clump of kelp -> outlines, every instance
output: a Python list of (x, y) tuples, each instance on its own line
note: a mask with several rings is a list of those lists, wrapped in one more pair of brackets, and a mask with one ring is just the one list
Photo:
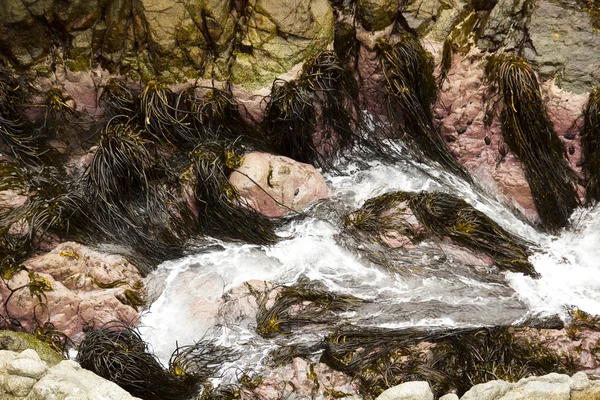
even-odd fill
[(83, 368), (87, 369), (106, 379), (115, 383), (133, 395), (146, 400), (186, 400), (197, 394), (203, 382), (220, 368), (221, 364), (232, 359), (232, 351), (209, 343), (198, 343), (194, 345), (178, 348), (171, 357), (169, 368), (165, 369), (158, 359), (148, 351), (148, 347), (136, 330), (120, 323), (110, 323), (100, 329), (88, 332), (80, 345), (77, 360)]
[(266, 304), (269, 297), (268, 294), (260, 295), (259, 310), (256, 317), (256, 331), (263, 337), (272, 337), (283, 334), (289, 334), (309, 325), (317, 325), (321, 324), (330, 325), (340, 321), (339, 313), (351, 311), (358, 305), (367, 301), (356, 297), (348, 295), (333, 293), (318, 283), (304, 278), (291, 286), (276, 288), (277, 294), (273, 305), (267, 309)]
[(583, 127), (581, 133), (581, 140), (583, 156), (583, 164), (582, 168), (586, 181), (586, 201), (588, 204), (594, 201), (600, 201), (600, 87), (596, 87), (590, 94), (588, 101), (585, 106), (583, 115), (584, 119)]
[(461, 199), (443, 192), (401, 192), (392, 192), (367, 200), (360, 209), (349, 214), (346, 218), (347, 228), (378, 235), (376, 240), (382, 241), (381, 237), (389, 233), (397, 233), (408, 238), (414, 245), (430, 237), (448, 237), (458, 244), (490, 256), (498, 267), (502, 269), (526, 274), (535, 277), (539, 276), (532, 265), (528, 260), (530, 243), (523, 239), (509, 233), (488, 217)]
[(293, 81), (275, 81), (267, 104), (263, 126), (267, 140), (279, 153), (304, 163), (309, 163), (327, 170), (334, 170), (334, 159), (345, 151), (358, 147), (363, 153), (374, 154), (383, 159), (393, 159), (395, 151), (375, 137), (365, 137), (366, 128), (360, 118), (357, 83), (348, 66), (341, 62), (335, 52), (327, 50), (306, 62), (298, 79)]
[(399, 125), (402, 129), (405, 141), (416, 151), (437, 162), (462, 178), (470, 182), (471, 178), (467, 172), (450, 153), (433, 122), (433, 117), (431, 109), (437, 97), (437, 86), (433, 74), (434, 66), (432, 56), (422, 46), (417, 37), (410, 33), (403, 33), (394, 45), (382, 39), (377, 42), (377, 48), (381, 56), (382, 69), (386, 82), (386, 101), (388, 113), (393, 123)]
[(544, 227), (552, 232), (568, 225), (568, 221), (572, 211), (580, 204), (576, 188), (576, 178), (567, 161), (564, 146), (555, 132), (543, 103), (537, 78), (530, 65), (519, 57), (505, 54), (491, 57), (486, 66), (486, 79), (497, 85), (503, 104), (501, 113), (502, 123), (502, 133), (504, 141), (523, 163), (525, 174), (531, 189), (535, 205)]
[[(93, 244), (102, 243), (116, 243), (146, 273), (153, 264), (182, 255), (190, 239), (207, 234), (230, 240), (242, 240), (265, 245), (278, 239), (275, 233), (276, 222), (261, 215), (249, 207), (229, 183), (227, 177), (232, 170), (240, 166), (244, 151), (268, 148), (262, 138), (242, 117), (239, 106), (229, 92), (212, 88), (200, 96), (195, 86), (176, 95), (167, 86), (150, 81), (139, 95), (134, 94), (125, 83), (114, 79), (107, 82), (100, 97), (106, 113), (91, 163), (83, 174), (73, 171), (68, 174), (58, 157), (49, 162), (43, 133), (49, 126), (37, 130), (31, 129), (22, 109), (29, 96), (26, 84), (2, 70), (0, 77), (0, 128), (3, 144), (13, 156), (0, 164), (3, 173), (0, 182), (1, 189), (14, 189), (29, 196), (23, 206), (0, 210), (1, 234), (10, 243), (22, 241), (26, 250), (7, 255), (9, 259), (25, 259), (47, 239), (60, 238)], [(78, 116), (69, 105), (69, 99), (57, 90), (50, 90), (47, 97), (47, 120), (70, 122)], [(24, 221), (28, 230), (19, 237), (9, 233), (9, 227)]]
[(414, 328), (403, 330), (390, 330), (361, 327), (347, 327), (339, 330), (325, 338), (323, 344), (324, 350), (321, 360), (333, 368), (346, 373), (355, 378), (365, 399), (373, 399), (387, 388), (409, 381), (425, 380), (430, 383), (435, 394), (439, 396), (454, 391), (460, 396), (474, 385), (498, 379), (514, 382), (524, 377), (554, 372), (563, 373), (574, 373), (567, 364), (563, 362), (561, 356), (553, 353), (539, 342), (519, 337), (518, 332), (519, 328), (509, 327), (478, 328), (447, 330), (427, 330)]

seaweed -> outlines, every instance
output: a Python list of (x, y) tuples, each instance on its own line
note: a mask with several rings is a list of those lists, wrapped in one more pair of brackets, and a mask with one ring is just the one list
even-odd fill
[(341, 62), (347, 65), (353, 61), (357, 61), (358, 53), (360, 45), (356, 37), (356, 30), (350, 23), (339, 21), (335, 23), (334, 40), (334, 51)]
[(461, 396), (474, 385), (498, 379), (514, 382), (524, 377), (535, 375), (543, 375), (551, 372), (573, 373), (569, 366), (562, 361), (561, 356), (552, 352), (538, 341), (517, 335), (523, 328), (499, 326), (490, 328), (434, 329), (412, 328), (397, 330), (363, 327), (345, 327), (326, 337), (322, 343), (324, 351), (320, 360), (333, 368), (354, 377), (364, 398), (373, 399), (387, 388), (407, 381), (420, 380), (428, 381), (437, 397), (455, 390)]
[(366, 301), (349, 295), (332, 293), (317, 282), (311, 282), (305, 277), (292, 286), (277, 288), (278, 292), (273, 305), (267, 310), (265, 303), (269, 296), (264, 297), (256, 317), (257, 324), (256, 329), (257, 333), (267, 338), (283, 334), (289, 334), (310, 324), (334, 324), (340, 320), (336, 313), (352, 310), (358, 304)]
[(43, 136), (36, 130), (34, 126), (23, 114), (23, 109), (26, 105), (33, 91), (27, 78), (21, 77), (15, 77), (6, 70), (0, 66), (0, 150), (7, 153), (15, 161), (35, 165), (41, 164), (39, 157), (46, 152), (43, 141)]
[(413, 243), (417, 243), (431, 236), (448, 237), (455, 242), (472, 250), (482, 252), (490, 256), (500, 269), (523, 273), (535, 277), (539, 276), (528, 259), (531, 243), (506, 231), (483, 213), (477, 210), (463, 200), (442, 192), (422, 192), (418, 193), (404, 192), (392, 192), (367, 200), (361, 209), (346, 216), (346, 224), (348, 228), (376, 234), (381, 236), (389, 232), (399, 233), (409, 238)]
[(152, 81), (147, 83), (140, 97), (140, 115), (144, 129), (151, 137), (159, 143), (170, 148), (177, 148), (178, 141), (179, 137), (187, 138), (185, 131), (189, 128), (186, 115), (179, 115), (175, 106), (177, 99), (175, 95), (166, 85)]
[(109, 323), (100, 329), (86, 333), (84, 340), (80, 343), (77, 360), (83, 368), (87, 369), (102, 377), (115, 383), (133, 395), (148, 400), (186, 400), (196, 394), (199, 389), (200, 377), (185, 371), (176, 374), (165, 369), (155, 356), (148, 351), (148, 347), (136, 330), (121, 323)]
[(118, 115), (124, 115), (130, 118), (134, 118), (139, 109), (138, 100), (127, 86), (122, 82), (114, 78), (110, 78), (102, 88), (102, 92), (100, 96), (99, 101), (103, 106), (105, 114), (109, 117), (114, 117)]
[(435, 345), (431, 350), (433, 355), (429, 367), (438, 371), (443, 371), (445, 379), (433, 382), (434, 390), (441, 395), (455, 389), (460, 397), (473, 386), (482, 383), (499, 379), (510, 382), (516, 382), (522, 378), (530, 376), (540, 376), (553, 372), (557, 373), (570, 374), (574, 372), (561, 361), (561, 357), (542, 345), (539, 341), (521, 338), (516, 335), (517, 329), (510, 327), (494, 327), (477, 329), (451, 336), (449, 339)]
[(366, 127), (359, 117), (361, 113), (358, 103), (358, 90), (356, 81), (349, 67), (341, 62), (334, 51), (325, 51), (306, 61), (298, 80), (285, 82), (278, 80), (274, 82), (266, 109), (263, 125), (267, 141), (280, 153), (301, 162), (312, 164), (325, 170), (335, 170), (335, 161), (338, 156), (357, 147), (363, 152), (387, 160), (397, 160), (394, 150), (377, 137), (366, 137)]
[(195, 202), (198, 212), (198, 224), (201, 232), (221, 238), (232, 240), (242, 240), (257, 244), (270, 244), (278, 240), (275, 230), (277, 223), (254, 210), (237, 192), (235, 188), (229, 183), (228, 173), (241, 164), (241, 156), (235, 152), (234, 144), (230, 145), (214, 142), (206, 142), (195, 148), (191, 153), (191, 164), (190, 169), (193, 180), (193, 190)]
[(584, 108), (584, 123), (581, 132), (581, 141), (583, 157), (583, 161), (582, 170), (586, 180), (586, 204), (600, 201), (600, 87), (597, 87), (590, 93), (588, 101)]
[(437, 87), (433, 74), (433, 60), (431, 54), (426, 51), (415, 36), (409, 33), (403, 33), (397, 42), (393, 45), (382, 39), (377, 42), (377, 48), (381, 56), (382, 69), (386, 82), (387, 98), (386, 102), (389, 116), (393, 122), (403, 127), (405, 141), (411, 145), (415, 151), (419, 152), (448, 169), (468, 182), (472, 182), (470, 175), (457, 161), (451, 154), (434, 125), (431, 108), (437, 97)]
[(503, 102), (501, 114), (502, 122), (502, 134), (505, 142), (511, 150), (522, 162), (527, 180), (531, 189), (535, 205), (544, 227), (553, 233), (568, 225), (571, 213), (579, 204), (576, 186), (576, 176), (569, 166), (564, 146), (554, 130), (553, 125), (544, 106), (536, 76), (529, 64), (519, 57), (504, 54), (491, 57), (486, 66), (486, 79), (496, 84)]

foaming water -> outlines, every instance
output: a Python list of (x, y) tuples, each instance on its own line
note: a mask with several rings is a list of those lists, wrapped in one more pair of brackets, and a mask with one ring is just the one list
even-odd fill
[[(348, 164), (339, 175), (326, 176), (333, 196), (304, 219), (291, 222), (278, 233), (286, 239), (268, 247), (234, 243), (221, 243), (215, 250), (164, 263), (153, 276), (164, 286), (160, 295), (142, 319), (144, 339), (151, 343), (157, 355), (166, 362), (177, 345), (191, 344), (203, 338), (211, 338), (244, 354), (241, 364), (256, 364), (279, 342), (262, 338), (254, 332), (255, 321), (244, 321), (234, 326), (223, 326), (215, 316), (223, 303), (223, 295), (247, 281), (255, 280), (290, 285), (303, 278), (319, 282), (332, 292), (352, 295), (369, 301), (367, 306), (341, 316), (349, 324), (386, 328), (400, 328), (414, 326), (445, 327), (511, 324), (532, 315), (566, 315), (567, 306), (576, 306), (587, 312), (600, 313), (600, 233), (600, 211), (578, 211), (574, 216), (574, 229), (553, 237), (541, 234), (518, 218), (492, 195), (482, 195), (456, 177), (407, 162), (391, 165), (376, 162)], [(388, 250), (395, 257), (405, 257), (392, 268), (377, 265), (364, 256), (360, 244), (355, 248), (346, 246), (341, 239), (344, 213), (361, 206), (368, 199), (390, 191), (445, 191), (461, 197), (508, 230), (535, 243), (542, 250), (531, 258), (542, 278), (534, 280), (521, 274), (500, 272), (496, 268), (472, 267), (456, 262), (438, 249), (421, 245), (406, 255), (399, 250)], [(288, 340), (307, 342), (318, 339), (308, 333), (295, 335)]]

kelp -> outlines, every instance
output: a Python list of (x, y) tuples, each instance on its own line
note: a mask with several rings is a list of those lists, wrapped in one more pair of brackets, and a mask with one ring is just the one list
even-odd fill
[(567, 330), (569, 337), (573, 340), (577, 340), (581, 339), (584, 335), (581, 330), (587, 330), (595, 332), (600, 332), (600, 316), (590, 314), (580, 309), (576, 308), (572, 308), (569, 311), (570, 322), (569, 320)]
[(334, 38), (334, 51), (341, 62), (347, 65), (353, 61), (357, 61), (357, 58), (360, 45), (356, 37), (356, 30), (350, 23), (339, 21), (335, 23)]
[(122, 82), (114, 78), (110, 78), (102, 88), (102, 92), (99, 99), (100, 104), (102, 105), (105, 113), (108, 117), (114, 117), (118, 115), (123, 115), (129, 118), (134, 118), (134, 117), (138, 111), (138, 100), (129, 88)]
[(148, 347), (136, 330), (120, 323), (112, 323), (98, 330), (88, 332), (80, 345), (77, 360), (83, 368), (87, 369), (102, 377), (115, 383), (133, 395), (148, 400), (186, 400), (192, 397), (199, 389), (200, 377), (183, 372), (176, 374), (165, 369), (154, 355), (148, 351)]
[(515, 334), (519, 330), (511, 327), (496, 327), (492, 328), (483, 328), (457, 334), (435, 345), (432, 349), (432, 359), (429, 367), (444, 374), (444, 379), (431, 382), (436, 393), (443, 394), (455, 389), (459, 397), (475, 385), (499, 379), (510, 382), (516, 382), (522, 378), (533, 376), (541, 376), (552, 372), (556, 373), (573, 374), (573, 370), (561, 360), (561, 355), (555, 353), (545, 347), (538, 341), (519, 337)]
[(298, 80), (285, 82), (278, 80), (274, 82), (266, 109), (263, 126), (267, 140), (279, 153), (301, 162), (312, 164), (325, 170), (335, 170), (334, 164), (336, 159), (345, 152), (357, 147), (364, 153), (371, 154), (386, 160), (395, 159), (394, 150), (377, 137), (366, 137), (366, 126), (360, 119), (361, 112), (358, 105), (358, 93), (357, 84), (349, 66), (341, 62), (334, 51), (325, 51), (306, 61)]
[(218, 345), (208, 340), (204, 340), (191, 345), (182, 346), (177, 348), (172, 354), (169, 361), (169, 371), (173, 374), (177, 376), (193, 375), (204, 380), (215, 376), (218, 371), (220, 370), (224, 363), (235, 361), (239, 356), (230, 348)]
[(170, 148), (176, 148), (180, 137), (187, 137), (185, 131), (189, 128), (186, 121), (186, 115), (180, 116), (175, 107), (177, 96), (165, 85), (152, 81), (147, 83), (140, 97), (139, 103), (141, 123), (148, 135), (159, 143)]
[(43, 104), (45, 111), (42, 121), (39, 121), (40, 126), (40, 130), (46, 138), (51, 138), (68, 139), (72, 134), (80, 131), (82, 126), (82, 113), (77, 110), (77, 106), (71, 96), (65, 96), (59, 88), (54, 87), (48, 90), (45, 94), (45, 100)]
[[(324, 350), (321, 360), (331, 367), (354, 377), (364, 398), (373, 399), (387, 388), (409, 381), (424, 380), (429, 382), (437, 397), (455, 390), (461, 396), (474, 385), (498, 379), (514, 382), (524, 377), (535, 375), (543, 375), (551, 372), (573, 373), (569, 366), (556, 354), (543, 346), (540, 342), (516, 335), (520, 328), (499, 326), (492, 328), (439, 329), (433, 330), (414, 328), (397, 330), (363, 327), (345, 327), (326, 337), (322, 343)], [(428, 347), (428, 353), (423, 352)]]
[(200, 231), (206, 234), (229, 240), (241, 240), (257, 244), (271, 244), (278, 240), (275, 230), (277, 222), (257, 212), (242, 198), (228, 180), (228, 174), (234, 169), (241, 165), (242, 156), (236, 153), (234, 144), (228, 145), (215, 142), (206, 142), (195, 148), (191, 153), (191, 159), (190, 174), (192, 178), (194, 198), (198, 214), (198, 224)]
[(472, 250), (487, 254), (500, 269), (523, 273), (535, 277), (539, 276), (528, 260), (530, 243), (506, 231), (483, 213), (477, 210), (463, 200), (452, 195), (441, 192), (392, 192), (367, 200), (360, 209), (348, 215), (346, 219), (346, 227), (380, 235), (393, 232), (398, 233), (417, 243), (431, 236), (448, 237), (455, 242)]
[(274, 304), (270, 308), (266, 309), (266, 302), (269, 296), (263, 296), (256, 318), (256, 330), (258, 334), (268, 338), (283, 334), (289, 334), (307, 325), (334, 324), (340, 320), (336, 313), (350, 311), (365, 300), (353, 296), (333, 293), (316, 282), (311, 282), (307, 278), (299, 280), (295, 285), (274, 289), (278, 291)]
[(543, 225), (547, 229), (554, 232), (568, 225), (571, 213), (579, 204), (576, 188), (576, 178), (568, 163), (564, 146), (554, 130), (552, 122), (549, 118), (542, 99), (538, 81), (531, 67), (522, 58), (505, 54), (491, 57), (486, 66), (486, 79), (497, 85), (503, 104), (501, 114), (503, 139), (510, 149), (522, 162), (527, 180), (531, 189), (535, 205)]
[(600, 87), (597, 87), (590, 93), (588, 101), (584, 108), (583, 116), (584, 120), (581, 132), (581, 141), (583, 157), (583, 163), (582, 170), (586, 180), (586, 204), (600, 201)]
[(437, 97), (437, 87), (433, 73), (433, 58), (422, 46), (417, 38), (409, 33), (403, 33), (397, 42), (393, 45), (382, 39), (377, 42), (377, 48), (381, 56), (382, 70), (386, 79), (387, 103), (388, 113), (394, 123), (402, 126), (404, 133), (403, 138), (416, 150), (471, 183), (470, 176), (451, 154), (433, 123), (433, 117), (431, 109)]
[(23, 114), (23, 110), (28, 102), (30, 97), (34, 91), (27, 78), (14, 76), (7, 70), (0, 66), (0, 149), (14, 160), (20, 162), (24, 162), (28, 164), (38, 165), (42, 162), (38, 158), (46, 151), (43, 141), (43, 136), (36, 130), (34, 126)]
[(186, 121), (191, 125), (189, 130), (193, 136), (190, 140), (190, 144), (195, 137), (194, 146), (200, 141), (214, 141), (218, 140), (235, 141), (251, 149), (256, 149), (265, 151), (269, 149), (260, 133), (244, 119), (242, 112), (246, 112), (246, 117), (249, 118), (249, 113), (232, 95), (229, 91), (212, 88), (208, 89), (202, 97), (197, 94), (197, 87), (192, 87), (181, 93), (177, 103), (177, 108), (181, 115), (186, 117)]
[(299, 162), (308, 163), (324, 167), (328, 165), (326, 161), (319, 152), (313, 140), (313, 136), (317, 125), (317, 112), (315, 106), (317, 102), (315, 94), (303, 85), (301, 81), (275, 81), (270, 94), (270, 98), (265, 111), (264, 128), (267, 140), (278, 152)]

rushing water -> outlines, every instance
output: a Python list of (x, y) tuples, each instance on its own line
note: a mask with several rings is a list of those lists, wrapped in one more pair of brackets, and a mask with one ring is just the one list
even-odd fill
[[(364, 307), (342, 316), (345, 322), (356, 325), (396, 328), (411, 326), (477, 326), (515, 323), (531, 316), (559, 316), (564, 319), (570, 305), (594, 314), (600, 313), (600, 209), (577, 210), (573, 217), (573, 228), (557, 237), (541, 234), (515, 216), (508, 208), (494, 200), (494, 194), (483, 195), (455, 177), (434, 172), (407, 162), (392, 165), (370, 162), (346, 164), (341, 174), (326, 176), (332, 196), (309, 210), (306, 218), (288, 223), (278, 234), (287, 239), (268, 247), (216, 241), (212, 250), (163, 263), (149, 280), (149, 286), (157, 285), (160, 294), (142, 320), (142, 334), (165, 363), (177, 345), (190, 344), (204, 338), (210, 338), (239, 351), (243, 356), (235, 365), (256, 366), (268, 351), (280, 344), (280, 340), (265, 340), (254, 332), (255, 321), (238, 321), (232, 325), (216, 325), (215, 315), (218, 300), (228, 291), (251, 279), (289, 285), (302, 278), (321, 282), (331, 291), (370, 300)], [(367, 258), (362, 244), (351, 245), (341, 234), (344, 214), (359, 207), (369, 198), (396, 190), (411, 191), (446, 191), (462, 198), (493, 219), (506, 229), (531, 241), (541, 250), (530, 258), (542, 278), (535, 280), (518, 273), (502, 272), (493, 267), (475, 267), (464, 265), (434, 246), (423, 244), (410, 251), (389, 250), (384, 254), (390, 262), (387, 266), (376, 265)], [(323, 331), (312, 335), (309, 329), (285, 340), (309, 343), (323, 336)]]

